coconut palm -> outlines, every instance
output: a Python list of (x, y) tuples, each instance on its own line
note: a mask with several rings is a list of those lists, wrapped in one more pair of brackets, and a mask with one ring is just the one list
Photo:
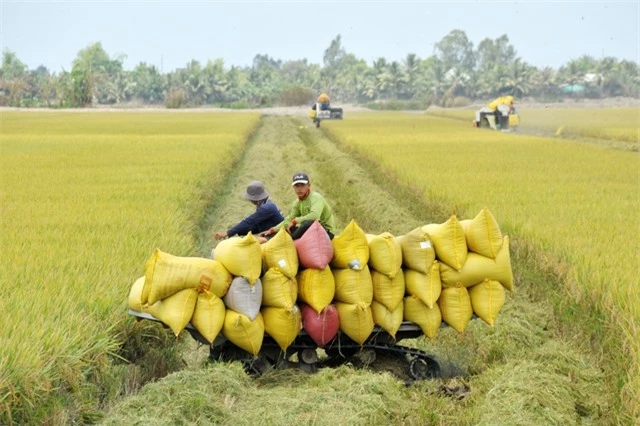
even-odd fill
[(503, 82), (501, 90), (502, 93), (508, 93), (518, 97), (522, 97), (530, 92), (531, 86), (533, 68), (519, 58), (516, 58), (508, 69), (508, 71), (504, 79), (500, 80)]

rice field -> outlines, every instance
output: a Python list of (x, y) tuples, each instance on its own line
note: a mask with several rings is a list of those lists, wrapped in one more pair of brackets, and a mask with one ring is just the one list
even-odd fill
[[(524, 133), (534, 133), (574, 138), (587, 138), (619, 142), (622, 146), (626, 146), (637, 150), (640, 142), (640, 108), (549, 108), (545, 109), (517, 109), (521, 119), (520, 130)], [(433, 116), (449, 117), (466, 121), (471, 125), (476, 112), (472, 110), (430, 110), (427, 114)]]
[[(561, 265), (567, 265), (565, 275), (567, 296), (577, 302), (597, 307), (607, 314), (609, 322), (604, 327), (623, 336), (624, 345), (621, 364), (634, 359), (625, 390), (634, 398), (638, 397), (640, 346), (638, 325), (640, 321), (640, 281), (637, 274), (640, 269), (640, 158), (637, 153), (578, 142), (567, 143), (556, 139), (475, 129), (470, 126), (461, 126), (460, 121), (428, 116), (418, 116), (399, 113), (353, 113), (341, 124), (327, 123), (325, 128), (345, 144), (351, 146), (393, 172), (402, 183), (418, 188), (426, 199), (452, 206), (452, 212), (467, 217), (487, 206), (509, 233), (517, 232)], [(620, 125), (629, 133), (637, 132), (639, 124), (630, 113), (627, 120), (608, 133), (605, 127), (602, 134), (612, 135)]]
[[(0, 340), (3, 350), (0, 360), (0, 424), (10, 424), (12, 419), (47, 419), (55, 425), (73, 421), (55, 414), (69, 412), (68, 404), (93, 404), (105, 397), (100, 387), (117, 344), (113, 334), (126, 316), (128, 292), (155, 248), (187, 256), (198, 256), (198, 228), (213, 188), (227, 184), (228, 176), (260, 122), (259, 114), (164, 113), (4, 112), (0, 115), (0, 269)], [(640, 346), (637, 326), (640, 318), (639, 254), (640, 163), (637, 153), (582, 142), (478, 130), (454, 120), (400, 113), (353, 113), (344, 121), (323, 123), (323, 129), (392, 172), (402, 185), (420, 189), (423, 199), (451, 207), (451, 213), (468, 219), (487, 206), (507, 233), (527, 240), (563, 268), (566, 296), (581, 304), (590, 304), (608, 313), (604, 328), (623, 337), (624, 346), (613, 355), (621, 366), (629, 368), (628, 379), (620, 385), (625, 405), (638, 399)], [(525, 377), (533, 370), (543, 372), (549, 355), (541, 349), (531, 358), (532, 366), (508, 364), (495, 376), (479, 377), (489, 389), (521, 382), (507, 380), (508, 372)], [(509, 412), (515, 420), (521, 413), (513, 407), (473, 406), (482, 413), (472, 415), (493, 424)], [(288, 387), (263, 388), (259, 382), (248, 389), (255, 397), (278, 400)], [(390, 414), (377, 409), (363, 419), (405, 419), (404, 407)], [(549, 386), (571, 373), (580, 361), (567, 356), (568, 367), (552, 379), (546, 371)], [(290, 146), (285, 157), (297, 163), (298, 150), (292, 133), (284, 137)], [(513, 322), (494, 332), (531, 327), (515, 315)], [(210, 396), (208, 383), (190, 382), (189, 390)], [(407, 422), (444, 408), (440, 404), (417, 412)], [(145, 405), (154, 386), (129, 403)], [(316, 155), (307, 161), (326, 165), (327, 156)], [(356, 378), (347, 389), (361, 390), (363, 378)], [(227, 366), (213, 367), (220, 377), (229, 377)], [(638, 130), (638, 121), (621, 123), (621, 128)], [(400, 391), (399, 400), (411, 399), (413, 390)], [(424, 384), (425, 394), (435, 394), (435, 384)], [(185, 414), (196, 422), (201, 408)], [(227, 392), (220, 388), (218, 398), (226, 404)], [(265, 420), (273, 412), (253, 416), (256, 421)], [(185, 377), (171, 376), (166, 383), (180, 382)], [(456, 419), (457, 410), (438, 418)], [(334, 384), (339, 371), (326, 373)], [(272, 134), (268, 136), (282, 142), (283, 134)], [(127, 411), (113, 423), (131, 417)], [(362, 411), (373, 408), (363, 399)], [(283, 188), (290, 194), (288, 174)], [(194, 402), (184, 390), (185, 404)], [(293, 411), (293, 419), (308, 413)], [(230, 373), (244, 380), (240, 370)], [(576, 415), (569, 406), (566, 418)], [(471, 343), (459, 338), (460, 347)], [(570, 354), (569, 347), (556, 352)]]
[(194, 254), (193, 228), (202, 213), (206, 193), (223, 182), (233, 162), (242, 151), (244, 143), (259, 123), (259, 114), (84, 113), (50, 112), (39, 113), (3, 112), (0, 116), (0, 203), (2, 207), (0, 227), (0, 341), (0, 424), (12, 423), (10, 419), (26, 419), (39, 410), (47, 411), (52, 419), (64, 403), (66, 392), (90, 395), (116, 345), (113, 331), (123, 319), (132, 278), (142, 275), (144, 262), (157, 246), (173, 252)]

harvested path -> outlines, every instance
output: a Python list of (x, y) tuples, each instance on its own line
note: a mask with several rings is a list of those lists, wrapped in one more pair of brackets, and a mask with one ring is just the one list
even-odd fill
[(310, 121), (301, 117), (283, 116), (264, 116), (261, 125), (247, 145), (244, 153), (236, 165), (214, 206), (209, 209), (201, 230), (200, 253), (206, 255), (217, 243), (212, 236), (214, 232), (226, 230), (254, 210), (253, 206), (242, 198), (246, 185), (253, 180), (262, 180), (273, 200), (286, 215), (295, 200), (295, 195), (291, 187), (291, 177), (297, 170), (304, 170), (310, 175), (313, 189), (322, 193), (334, 209), (340, 230), (353, 219), (367, 233), (377, 234), (387, 231), (395, 235), (402, 235), (418, 226), (433, 222), (433, 218), (426, 215), (427, 206), (409, 191), (398, 187), (392, 177), (384, 175), (381, 171), (330, 139), (322, 129), (316, 129)]

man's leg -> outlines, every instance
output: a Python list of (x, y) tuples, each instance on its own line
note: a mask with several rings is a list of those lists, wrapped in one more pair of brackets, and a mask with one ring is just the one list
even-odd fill
[[(292, 227), (290, 231), (292, 239), (296, 240), (297, 239), (301, 237), (306, 231), (315, 221), (313, 220), (308, 220), (303, 222), (299, 225)], [(323, 227), (327, 233), (331, 241), (334, 237), (334, 235)]]
[(290, 231), (292, 239), (296, 240), (296, 239), (300, 238), (313, 223), (315, 221), (311, 220), (306, 220), (308, 221), (303, 221), (302, 223), (291, 228)]

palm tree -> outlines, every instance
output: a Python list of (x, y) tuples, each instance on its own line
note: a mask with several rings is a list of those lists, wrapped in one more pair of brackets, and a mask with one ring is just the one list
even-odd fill
[(522, 97), (530, 92), (532, 69), (526, 62), (522, 62), (520, 58), (516, 58), (509, 68), (508, 73), (502, 87), (502, 92), (511, 94), (517, 97)]
[(208, 62), (206, 66), (202, 71), (202, 79), (204, 86), (205, 101), (208, 103), (220, 102), (224, 99), (224, 95), (228, 87), (228, 82), (224, 70), (224, 63), (223, 59), (216, 59), (218, 60)]
[(420, 80), (420, 60), (415, 53), (409, 53), (403, 62), (404, 82), (405, 83), (399, 94), (400, 98), (410, 99), (414, 98), (414, 95), (419, 92), (418, 87)]
[(129, 73), (124, 71), (120, 71), (108, 81), (107, 86), (108, 100), (118, 104), (129, 99), (133, 89), (134, 85), (130, 78)]
[(552, 67), (546, 67), (541, 70), (536, 69), (533, 73), (532, 77), (532, 81), (543, 99), (547, 99), (550, 95), (554, 95), (555, 89), (557, 86), (557, 73)]

